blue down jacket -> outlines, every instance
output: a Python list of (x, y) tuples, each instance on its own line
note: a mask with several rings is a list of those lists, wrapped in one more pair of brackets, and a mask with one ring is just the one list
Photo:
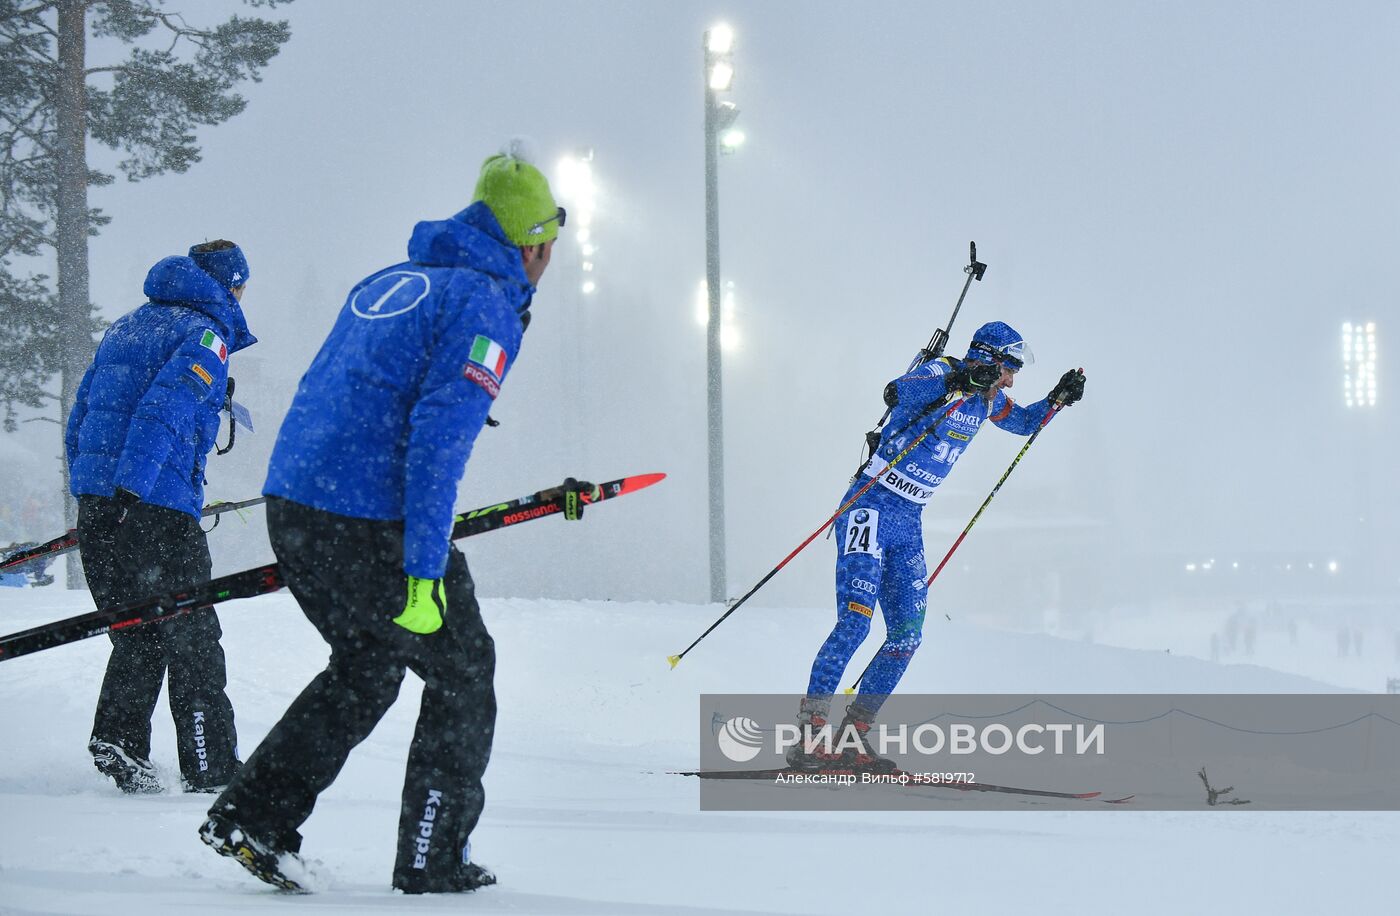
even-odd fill
[(457, 488), (476, 437), (518, 351), (523, 331), (522, 315), (535, 290), (526, 277), (518, 248), (508, 241), (488, 206), (478, 202), (450, 219), (417, 223), (408, 246), (409, 260), (368, 276), (351, 290), (335, 325), (301, 381), (274, 448), (264, 492), (342, 516), (404, 522), (404, 572), (422, 578), (441, 578), (446, 567)]
[(205, 460), (215, 443), (220, 410), (226, 399), (229, 355), (255, 343), (239, 305), (230, 292), (185, 256), (163, 258), (148, 271), (143, 290), (150, 301), (117, 320), (107, 331), (79, 387), (66, 430), (65, 442), (72, 494), (111, 496), (118, 487), (131, 491), (147, 502), (199, 516), (203, 505)]

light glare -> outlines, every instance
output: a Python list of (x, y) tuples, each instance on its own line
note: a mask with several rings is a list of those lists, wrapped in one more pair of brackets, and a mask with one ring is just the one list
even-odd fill
[(720, 23), (711, 29), (708, 33), (708, 42), (707, 46), (709, 53), (718, 55), (727, 54), (733, 49), (734, 32), (728, 24)]
[(712, 66), (709, 82), (709, 89), (716, 91), (729, 90), (733, 75), (733, 68), (728, 62), (718, 61)]

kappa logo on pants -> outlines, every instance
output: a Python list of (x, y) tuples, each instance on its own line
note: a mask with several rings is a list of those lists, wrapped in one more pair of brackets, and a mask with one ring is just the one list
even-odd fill
[(196, 756), (198, 760), (198, 767), (200, 772), (206, 772), (208, 768), (208, 756), (204, 722), (205, 716), (204, 711), (196, 710), (193, 715), (193, 732)]
[(442, 801), (442, 793), (435, 789), (429, 788), (422, 819), (418, 823), (419, 832), (415, 842), (415, 854), (413, 868), (420, 870), (426, 868), (428, 851), (430, 851), (436, 816)]

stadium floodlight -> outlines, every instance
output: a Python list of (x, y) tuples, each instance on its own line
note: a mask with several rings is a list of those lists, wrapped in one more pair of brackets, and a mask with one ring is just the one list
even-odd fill
[(589, 147), (563, 157), (558, 164), (554, 189), (559, 199), (567, 204), (570, 232), (579, 248), (581, 272), (588, 275), (580, 281), (580, 291), (586, 295), (592, 295), (597, 287), (593, 276), (596, 270), (594, 259), (596, 247), (592, 241), (591, 226), (597, 205), (598, 189), (595, 181), (593, 167), (594, 153)]
[(1377, 368), (1378, 356), (1376, 322), (1355, 323), (1344, 322), (1341, 329), (1343, 372), (1343, 398), (1347, 408), (1375, 407), (1377, 402)]
[(722, 134), (719, 141), (720, 147), (720, 152), (725, 155), (732, 154), (742, 146), (746, 138), (745, 134), (742, 130), (735, 128), (731, 128)]
[(732, 50), (734, 35), (732, 28), (728, 24), (720, 23), (706, 33), (706, 48), (711, 55), (728, 55)]
[(730, 89), (734, 73), (732, 65), (726, 61), (717, 61), (711, 66), (709, 77), (709, 88), (714, 91), (726, 91)]

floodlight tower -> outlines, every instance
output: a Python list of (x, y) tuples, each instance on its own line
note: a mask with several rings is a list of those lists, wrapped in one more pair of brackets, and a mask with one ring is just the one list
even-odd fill
[(1343, 376), (1343, 400), (1348, 412), (1354, 415), (1360, 430), (1360, 441), (1354, 449), (1357, 460), (1355, 493), (1358, 505), (1356, 515), (1357, 557), (1363, 561), (1364, 575), (1371, 577), (1372, 586), (1381, 567), (1378, 549), (1381, 533), (1377, 522), (1382, 518), (1371, 485), (1371, 465), (1374, 460), (1378, 396), (1378, 356), (1377, 329), (1374, 321), (1360, 322), (1343, 322), (1341, 333)]
[(718, 93), (729, 92), (734, 74), (732, 55), (734, 32), (728, 25), (720, 24), (706, 31), (703, 37), (706, 247), (706, 290), (708, 306), (707, 335), (707, 421), (709, 506), (710, 601), (723, 602), (726, 596), (721, 338), (722, 322), (722, 292), (719, 253), (718, 198), (718, 158), (721, 152), (732, 153), (744, 141), (743, 132), (733, 129), (739, 110), (730, 100), (719, 101)]

